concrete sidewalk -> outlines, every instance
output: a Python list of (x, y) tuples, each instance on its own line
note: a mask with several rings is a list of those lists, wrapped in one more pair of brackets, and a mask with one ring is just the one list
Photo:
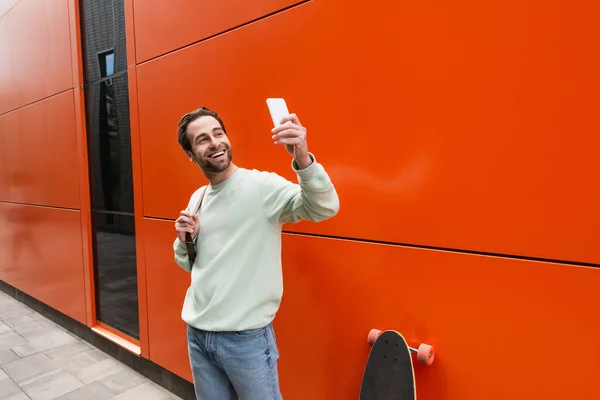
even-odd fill
[(180, 399), (140, 374), (65, 330), (0, 290), (0, 400), (104, 400), (108, 399), (123, 400), (163, 400)]

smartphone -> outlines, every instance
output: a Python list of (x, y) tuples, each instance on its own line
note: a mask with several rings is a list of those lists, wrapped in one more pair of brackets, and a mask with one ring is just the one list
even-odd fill
[(274, 126), (275, 127), (279, 126), (282, 119), (290, 114), (289, 113), (285, 100), (282, 98), (268, 98), (266, 101)]

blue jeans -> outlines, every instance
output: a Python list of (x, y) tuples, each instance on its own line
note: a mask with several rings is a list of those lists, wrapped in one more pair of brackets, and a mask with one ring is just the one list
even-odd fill
[(263, 328), (236, 332), (210, 332), (201, 330), (188, 326), (188, 348), (196, 396), (198, 400), (238, 400), (274, 400), (281, 400), (278, 378), (277, 363), (279, 356), (272, 323)]

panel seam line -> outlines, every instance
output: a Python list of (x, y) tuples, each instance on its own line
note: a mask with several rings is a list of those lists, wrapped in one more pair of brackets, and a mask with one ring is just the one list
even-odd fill
[(313, 0), (305, 0), (300, 2), (272, 12), (265, 15), (243, 23), (195, 41), (168, 51), (164, 53), (159, 54), (141, 62), (137, 65), (142, 65), (181, 50), (223, 35), (233, 31), (244, 27), (262, 20), (290, 10), (294, 8), (299, 7), (308, 3)]

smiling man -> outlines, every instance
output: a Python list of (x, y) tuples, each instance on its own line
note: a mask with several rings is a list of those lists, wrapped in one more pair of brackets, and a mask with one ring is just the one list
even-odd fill
[[(304, 220), (318, 222), (333, 217), (339, 210), (339, 199), (329, 176), (307, 148), (307, 132), (295, 114), (284, 117), (281, 125), (271, 130), (275, 145), (284, 145), (293, 158), (291, 166), (298, 176), (298, 185), (275, 174), (238, 167), (232, 161), (232, 150), (223, 121), (211, 110), (200, 108), (183, 116), (178, 125), (178, 140), (190, 161), (198, 165), (209, 181), (209, 185), (202, 187), (193, 193), (187, 207), (175, 222), (177, 237), (174, 243), (175, 262), (191, 274), (191, 284), (187, 291), (181, 316), (188, 326), (188, 348), (197, 399), (206, 400), (234, 399), (251, 400), (281, 399), (277, 368), (279, 355), (272, 323), (281, 301), (283, 290), (281, 252), (282, 224)], [(194, 212), (201, 199), (199, 212)], [(198, 255), (190, 260), (190, 252)]]

